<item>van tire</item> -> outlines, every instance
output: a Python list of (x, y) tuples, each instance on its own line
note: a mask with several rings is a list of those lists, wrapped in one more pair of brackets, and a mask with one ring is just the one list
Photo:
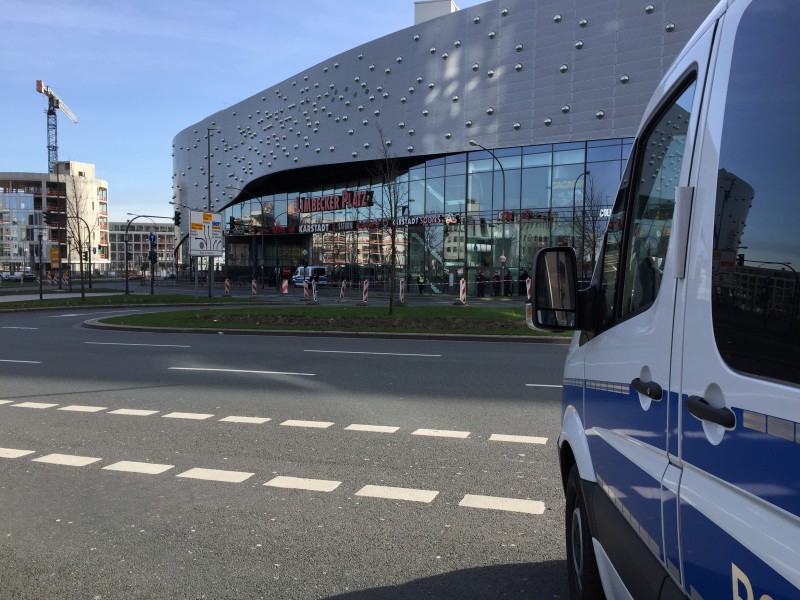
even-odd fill
[(601, 599), (605, 598), (599, 574), (590, 531), (586, 506), (582, 493), (577, 465), (572, 465), (565, 487), (566, 508), (565, 515), (565, 534), (569, 591), (571, 600), (580, 600)]

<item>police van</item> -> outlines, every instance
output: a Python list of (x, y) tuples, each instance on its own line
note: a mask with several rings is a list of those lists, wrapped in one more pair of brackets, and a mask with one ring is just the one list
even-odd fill
[(623, 176), (590, 285), (580, 290), (573, 248), (546, 248), (535, 255), (529, 324), (542, 330), (574, 330), (564, 371), (562, 428), (558, 453), (566, 498), (566, 541), (569, 584), (572, 598), (787, 600), (800, 598), (800, 195), (800, 3), (796, 0), (729, 0), (718, 5), (671, 66), (647, 108)]
[(320, 265), (314, 266), (298, 266), (292, 277), (293, 284), (296, 288), (302, 286), (304, 282), (307, 282), (310, 286), (313, 279), (316, 279), (318, 286), (324, 286), (327, 282), (327, 267)]

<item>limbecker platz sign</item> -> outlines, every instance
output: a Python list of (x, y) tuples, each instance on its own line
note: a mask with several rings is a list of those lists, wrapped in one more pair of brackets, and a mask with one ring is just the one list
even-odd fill
[(196, 211), (192, 210), (190, 213), (190, 256), (199, 256), (222, 257), (224, 248), (221, 214), (202, 211)]
[(373, 205), (374, 192), (370, 190), (350, 191), (345, 190), (340, 194), (335, 194), (312, 198), (300, 197), (296, 198), (295, 203), (296, 212), (301, 213), (309, 213), (368, 207)]

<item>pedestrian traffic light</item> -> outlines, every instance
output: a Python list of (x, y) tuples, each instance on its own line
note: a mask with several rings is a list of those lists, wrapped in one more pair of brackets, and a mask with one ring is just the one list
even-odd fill
[(737, 265), (740, 266), (744, 266), (745, 256), (744, 254), (737, 254)]
[(174, 222), (175, 226), (180, 226), (181, 222), (181, 214), (180, 210), (175, 210), (174, 218)]
[(44, 211), (43, 214), (43, 220), (46, 225), (50, 225), (53, 223), (54, 217), (53, 213), (49, 211)]

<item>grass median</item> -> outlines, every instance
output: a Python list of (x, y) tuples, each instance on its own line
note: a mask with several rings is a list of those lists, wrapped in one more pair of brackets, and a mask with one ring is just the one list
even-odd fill
[(474, 307), (452, 306), (422, 307), (396, 307), (390, 316), (386, 307), (344, 307), (304, 306), (300, 307), (259, 307), (230, 309), (216, 308), (129, 315), (103, 318), (104, 323), (132, 326), (221, 330), (301, 331), (394, 333), (460, 334), (529, 337), (554, 335), (547, 332), (532, 331), (526, 326), (524, 307)]

